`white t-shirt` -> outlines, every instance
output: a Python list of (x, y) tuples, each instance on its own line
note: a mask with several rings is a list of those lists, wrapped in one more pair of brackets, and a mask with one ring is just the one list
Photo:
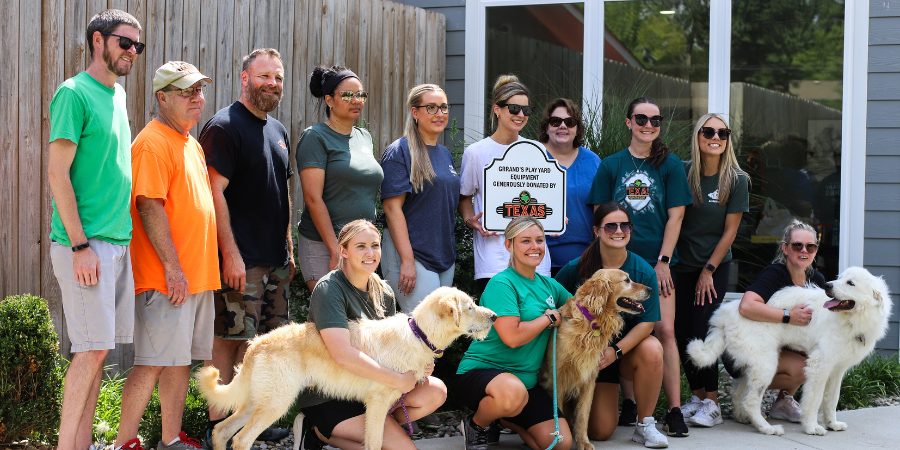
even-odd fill
[[(464, 151), (461, 167), (461, 196), (472, 196), (474, 201), (474, 211), (476, 215), (484, 211), (483, 198), (484, 180), (483, 169), (495, 159), (502, 157), (508, 146), (494, 141), (490, 136), (468, 146)], [(489, 278), (509, 267), (509, 254), (504, 245), (504, 239), (502, 235), (486, 237), (475, 231), (474, 236), (474, 263), (475, 279)], [(550, 277), (551, 265), (550, 251), (547, 250), (543, 259), (537, 269), (538, 273)]]

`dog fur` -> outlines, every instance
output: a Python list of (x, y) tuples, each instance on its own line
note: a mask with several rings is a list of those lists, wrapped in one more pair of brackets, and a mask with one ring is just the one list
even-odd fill
[[(589, 450), (594, 448), (588, 437), (588, 422), (601, 353), (609, 344), (610, 340), (623, 328), (623, 322), (619, 312), (635, 314), (644, 311), (640, 303), (649, 297), (651, 288), (631, 280), (626, 272), (616, 269), (600, 269), (580, 286), (576, 293), (560, 310), (563, 319), (558, 331), (556, 347), (556, 373), (558, 406), (574, 425), (572, 433), (578, 450)], [(542, 386), (551, 393), (553, 388), (552, 357), (552, 339), (546, 355), (541, 378)], [(579, 304), (587, 309), (595, 318), (590, 322), (578, 308)], [(573, 404), (573, 409), (567, 412), (566, 404)]]
[(824, 435), (827, 429), (818, 423), (820, 412), (827, 427), (835, 431), (846, 430), (847, 424), (836, 420), (836, 411), (842, 378), (848, 369), (863, 360), (886, 333), (892, 304), (885, 281), (858, 267), (851, 267), (842, 272), (836, 281), (828, 283), (828, 291), (811, 287), (787, 287), (775, 293), (767, 304), (780, 309), (808, 303), (814, 311), (808, 327), (748, 320), (739, 314), (739, 301), (723, 303), (711, 319), (709, 333), (704, 341), (695, 340), (688, 345), (687, 351), (698, 367), (712, 366), (726, 349), (743, 375), (734, 382), (733, 397), (736, 420), (751, 423), (763, 434), (781, 435), (785, 432), (781, 425), (770, 425), (761, 414), (761, 400), (776, 371), (780, 351), (784, 346), (808, 354), (805, 370), (806, 379), (801, 402), (803, 432), (813, 435)]
[[(225, 450), (227, 438), (234, 435), (232, 446), (234, 450), (249, 450), (258, 434), (284, 414), (303, 388), (316, 388), (331, 398), (362, 401), (366, 404), (365, 427), (365, 449), (378, 449), (382, 447), (384, 422), (390, 407), (398, 400), (402, 393), (382, 384), (353, 374), (341, 368), (330, 356), (313, 323), (285, 325), (252, 340), (244, 357), (242, 367), (229, 385), (218, 385), (219, 370), (211, 366), (201, 369), (197, 375), (200, 390), (213, 408), (234, 413), (215, 427), (212, 435), (213, 447), (217, 450)], [(414, 371), (419, 378), (423, 378), (426, 365), (434, 361), (435, 355), (410, 329), (406, 314), (399, 313), (381, 320), (359, 320), (350, 324), (351, 343), (383, 366), (399, 372)], [(436, 348), (444, 349), (461, 335), (469, 335), (476, 339), (484, 339), (497, 316), (489, 309), (477, 306), (470, 296), (455, 288), (441, 287), (427, 296), (410, 314)], [(295, 429), (295, 438), (299, 443), (299, 435)]]

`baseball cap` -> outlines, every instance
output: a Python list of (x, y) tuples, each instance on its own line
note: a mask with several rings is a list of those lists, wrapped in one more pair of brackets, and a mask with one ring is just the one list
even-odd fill
[(156, 70), (153, 80), (153, 91), (156, 92), (170, 85), (172, 85), (179, 89), (186, 89), (201, 80), (211, 84), (213, 80), (200, 72), (194, 65), (181, 61), (168, 61)]

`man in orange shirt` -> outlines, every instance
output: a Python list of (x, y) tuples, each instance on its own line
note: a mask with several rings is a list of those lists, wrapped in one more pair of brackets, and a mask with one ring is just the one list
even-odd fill
[(135, 309), (134, 366), (125, 384), (122, 400), (121, 420), (115, 449), (142, 450), (137, 434), (140, 421), (157, 381), (162, 412), (162, 438), (156, 449), (199, 449), (201, 444), (181, 431), (182, 416), (192, 360), (209, 360), (212, 352), (214, 314), (213, 291), (220, 288), (218, 265), (215, 212), (203, 149), (189, 131), (199, 122), (205, 102), (203, 87), (213, 81), (191, 64), (172, 60), (157, 69), (152, 83), (159, 113), (138, 135), (132, 145), (133, 202), (131, 210), (134, 226), (131, 249), (134, 271), (136, 302)]

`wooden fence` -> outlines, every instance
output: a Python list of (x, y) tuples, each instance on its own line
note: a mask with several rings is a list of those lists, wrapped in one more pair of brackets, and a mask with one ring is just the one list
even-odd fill
[[(342, 64), (358, 72), (370, 96), (362, 117), (379, 150), (402, 133), (406, 92), (415, 84), (429, 82), (444, 84), (445, 16), (421, 9), (381, 0), (1, 0), (0, 5), (0, 41), (3, 57), (0, 66), (0, 249), (0, 298), (15, 293), (34, 293), (47, 298), (65, 353), (69, 350), (57, 284), (49, 261), (49, 190), (46, 177), (46, 144), (49, 134), (48, 105), (58, 84), (86, 68), (85, 28), (91, 17), (105, 8), (118, 8), (133, 14), (143, 26), (142, 41), (148, 43), (145, 52), (137, 60), (130, 75), (119, 80), (126, 89), (132, 134), (136, 135), (150, 119), (154, 111), (151, 82), (155, 69), (169, 59), (191, 62), (215, 81), (206, 94), (207, 103), (200, 126), (216, 111), (237, 99), (240, 92), (240, 61), (252, 48), (273, 47), (282, 53), (286, 74), (283, 98), (279, 109), (271, 113), (290, 129), (292, 155), (300, 132), (323, 118), (308, 90), (308, 76), (315, 64)], [(131, 366), (130, 345), (112, 355), (108, 363)], [(296, 194), (299, 183), (292, 181)]]

